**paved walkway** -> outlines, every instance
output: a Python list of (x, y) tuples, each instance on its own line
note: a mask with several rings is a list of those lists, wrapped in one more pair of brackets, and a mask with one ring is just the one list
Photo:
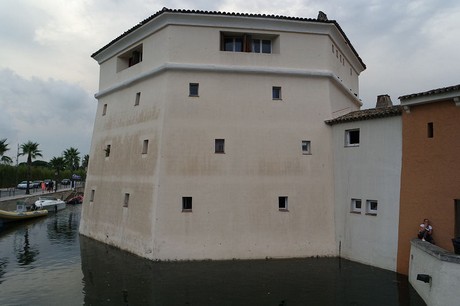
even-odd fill
[[(26, 194), (24, 193), (26, 192), (11, 188), (7, 189), (5, 188), (1, 188), (0, 191), (0, 202), (5, 201), (28, 198), (33, 196), (50, 195), (54, 194), (56, 192), (46, 192), (48, 191), (42, 192), (42, 190), (40, 189), (30, 189), (30, 194)], [(56, 191), (59, 192), (66, 191), (70, 191), (73, 189), (69, 187), (64, 187), (66, 188), (60, 188)]]

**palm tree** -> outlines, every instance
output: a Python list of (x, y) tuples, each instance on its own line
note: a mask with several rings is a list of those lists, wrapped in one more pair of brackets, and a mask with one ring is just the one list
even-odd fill
[(85, 155), (84, 156), (82, 160), (82, 168), (86, 170), (87, 166), (88, 168), (89, 160), (89, 155), (87, 154)]
[(21, 145), (22, 152), (18, 155), (27, 155), (27, 181), (26, 194), (30, 194), (29, 185), (31, 170), (32, 159), (34, 159), (38, 157), (42, 157), (41, 150), (38, 149), (39, 144), (31, 141), (29, 140), (28, 142)]
[(57, 190), (57, 181), (60, 177), (60, 172), (65, 169), (65, 165), (66, 165), (65, 161), (63, 157), (53, 157), (50, 161), (49, 163), (52, 168), (56, 171), (56, 179), (55, 190)]
[(71, 170), (75, 170), (79, 168), (80, 157), (79, 156), (80, 152), (78, 152), (78, 149), (71, 147), (70, 148), (65, 150), (63, 153), (64, 158), (67, 168), (68, 166)]
[(8, 164), (12, 163), (12, 159), (9, 157), (4, 155), (5, 152), (9, 150), (8, 145), (6, 142), (7, 139), (4, 139), (0, 140), (0, 162), (3, 163)]

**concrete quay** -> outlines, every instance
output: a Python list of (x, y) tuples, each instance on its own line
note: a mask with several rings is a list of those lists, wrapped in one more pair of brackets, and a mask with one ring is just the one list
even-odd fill
[[(32, 205), (39, 197), (44, 196), (53, 196), (57, 198), (65, 199), (71, 194), (75, 192), (83, 191), (83, 187), (79, 187), (75, 190), (69, 188), (61, 189), (55, 192), (37, 192), (29, 194), (21, 194), (17, 195), (5, 196), (0, 197), (0, 210), (10, 211), (14, 211), (16, 209), (16, 205), (18, 201), (24, 201), (29, 204)], [(2, 194), (7, 194), (7, 193), (2, 190)]]

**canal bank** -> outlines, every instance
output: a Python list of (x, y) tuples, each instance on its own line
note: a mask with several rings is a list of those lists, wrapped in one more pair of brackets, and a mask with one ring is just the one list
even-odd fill
[(0, 210), (10, 211), (14, 211), (16, 209), (16, 205), (18, 201), (24, 201), (31, 206), (35, 201), (37, 201), (39, 197), (44, 196), (51, 196), (65, 200), (72, 194), (76, 192), (83, 192), (85, 188), (81, 187), (77, 187), (76, 190), (70, 189), (72, 188), (61, 189), (55, 192), (43, 192), (39, 191), (27, 195), (25, 194), (18, 195), (4, 196), (0, 198)]
[(189, 261), (156, 262), (145, 259), (80, 235), (78, 230), (82, 205), (69, 205), (66, 209), (42, 219), (28, 221), (0, 229), (0, 305), (211, 305), (297, 305), (330, 306), (352, 305), (395, 306), (419, 306), (426, 305), (409, 283), (407, 277), (385, 270), (338, 258), (316, 258), (269, 260)]

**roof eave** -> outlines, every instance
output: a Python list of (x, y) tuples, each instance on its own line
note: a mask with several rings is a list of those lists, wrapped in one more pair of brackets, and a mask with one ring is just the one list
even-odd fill
[(457, 103), (460, 99), (460, 89), (459, 91), (447, 92), (435, 94), (431, 94), (410, 96), (405, 96), (399, 97), (401, 104), (407, 106), (424, 104), (437, 102), (442, 101), (452, 100)]
[(351, 52), (356, 58), (356, 64), (360, 66), (357, 72), (361, 72), (366, 69), (366, 66), (340, 26), (335, 20), (323, 20), (304, 18), (280, 16), (276, 15), (254, 14), (215, 12), (188, 10), (175, 10), (164, 8), (162, 10), (149, 17), (119, 36), (103, 47), (91, 55), (99, 64), (130, 46), (140, 42), (144, 38), (167, 25), (171, 23), (183, 23), (188, 18), (182, 18), (185, 16), (204, 15), (202, 16), (213, 17), (217, 16), (222, 17), (228, 16), (234, 18), (251, 18), (259, 20), (264, 19), (276, 20), (290, 22), (307, 22), (320, 25), (325, 24), (334, 25), (343, 40), (343, 43), (349, 47)]

